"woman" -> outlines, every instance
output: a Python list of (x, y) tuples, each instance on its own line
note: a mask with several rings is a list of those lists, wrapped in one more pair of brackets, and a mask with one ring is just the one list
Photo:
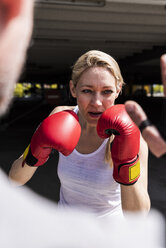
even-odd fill
[[(78, 115), (81, 128), (81, 135), (74, 151), (67, 157), (60, 153), (58, 168), (58, 174), (61, 182), (60, 201), (60, 205), (78, 206), (87, 208), (91, 210), (99, 217), (108, 216), (122, 216), (123, 211), (148, 211), (150, 207), (150, 201), (147, 190), (147, 172), (148, 150), (147, 146), (141, 136), (139, 154), (141, 169), (141, 176), (135, 184), (128, 186), (119, 184), (113, 179), (112, 175), (113, 169), (110, 165), (110, 154), (109, 143), (111, 139), (103, 139), (98, 136), (96, 129), (98, 120), (102, 113), (110, 107), (114, 105), (115, 101), (122, 89), (124, 82), (117, 62), (109, 55), (100, 51), (92, 50), (82, 55), (76, 62), (73, 68), (72, 79), (70, 82), (70, 91), (72, 95), (77, 101), (77, 106), (73, 107), (65, 107), (67, 106), (56, 107), (50, 115), (68, 109), (72, 110)], [(21, 184), (25, 184), (33, 175), (38, 167), (30, 167), (25, 163), (22, 168), (23, 155), (14, 162), (9, 173), (9, 177)]]

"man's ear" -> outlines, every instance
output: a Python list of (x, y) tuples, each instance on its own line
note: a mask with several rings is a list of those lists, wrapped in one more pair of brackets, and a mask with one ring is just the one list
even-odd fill
[(23, 0), (0, 0), (0, 19), (4, 18), (3, 19), (5, 20), (0, 20), (4, 22), (2, 23), (8, 24), (9, 21), (14, 18), (18, 16), (19, 15), (23, 4)]
[(73, 98), (76, 98), (76, 87), (74, 85), (72, 80), (70, 80), (69, 85), (71, 94)]

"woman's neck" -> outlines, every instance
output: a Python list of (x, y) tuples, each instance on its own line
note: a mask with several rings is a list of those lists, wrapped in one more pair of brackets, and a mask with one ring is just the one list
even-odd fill
[(76, 150), (81, 153), (89, 153), (93, 152), (98, 149), (101, 144), (103, 143), (103, 139), (101, 139), (98, 135), (96, 130), (96, 126), (94, 125), (95, 126), (89, 125), (79, 114), (79, 120), (81, 127), (81, 136), (77, 145)]
[(79, 121), (81, 128), (82, 131), (85, 135), (85, 133), (91, 136), (92, 135), (97, 135), (96, 126), (97, 125), (91, 125), (84, 119), (83, 118), (78, 112)]

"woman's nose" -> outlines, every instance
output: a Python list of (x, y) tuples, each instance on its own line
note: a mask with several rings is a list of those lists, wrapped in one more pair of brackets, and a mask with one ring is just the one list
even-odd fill
[(102, 104), (102, 96), (100, 94), (96, 93), (94, 94), (93, 95), (91, 101), (92, 104), (97, 106), (101, 106)]

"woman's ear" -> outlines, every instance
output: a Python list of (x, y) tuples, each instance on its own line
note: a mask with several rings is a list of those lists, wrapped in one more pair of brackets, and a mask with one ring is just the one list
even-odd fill
[(72, 80), (70, 80), (69, 85), (71, 94), (73, 98), (76, 98), (76, 87), (74, 85)]
[(115, 99), (118, 98), (119, 95), (122, 89), (122, 85), (118, 85), (116, 88), (116, 95)]

